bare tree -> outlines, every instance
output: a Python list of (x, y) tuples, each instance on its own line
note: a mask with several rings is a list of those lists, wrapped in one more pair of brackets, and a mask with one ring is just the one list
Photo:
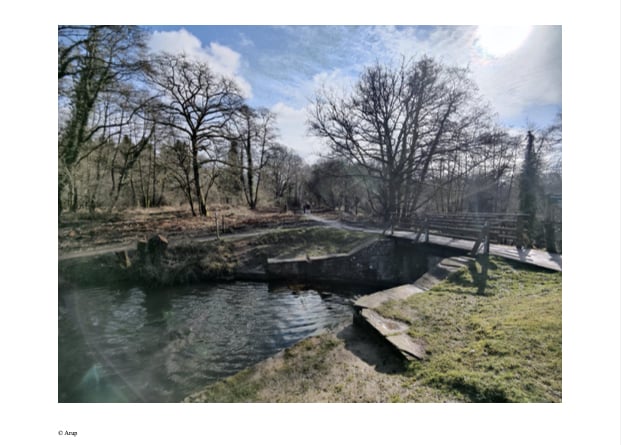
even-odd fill
[(235, 136), (242, 148), (239, 152), (242, 175), (241, 182), (245, 198), (250, 209), (255, 209), (258, 202), (258, 196), (264, 168), (268, 163), (270, 155), (269, 149), (276, 139), (276, 115), (265, 108), (254, 110), (247, 106), (241, 106), (232, 127)]
[(133, 138), (129, 134), (125, 134), (120, 144), (118, 144), (115, 150), (114, 162), (111, 169), (111, 176), (115, 179), (115, 172), (119, 174), (113, 182), (111, 194), (110, 210), (115, 206), (119, 198), (121, 191), (130, 175), (142, 152), (150, 148), (152, 143), (152, 138), (155, 126), (152, 123), (148, 128), (143, 127)]
[(356, 167), (343, 160), (334, 158), (336, 159), (323, 159), (319, 162), (311, 166), (311, 172), (307, 184), (308, 190), (316, 203), (322, 206), (326, 206), (333, 210), (340, 209), (357, 213), (357, 209), (364, 196), (363, 181), (363, 176), (358, 173)]
[(407, 217), (419, 207), (432, 161), (441, 155), (464, 149), (461, 136), (486, 114), (477, 106), (476, 87), (467, 77), (464, 69), (446, 67), (427, 57), (415, 62), (405, 62), (396, 68), (375, 64), (363, 72), (354, 90), (349, 96), (339, 97), (325, 90), (317, 94), (309, 121), (311, 132), (327, 141), (335, 154), (362, 168), (370, 178), (368, 191), (370, 204), (385, 222)]
[(500, 129), (482, 127), (475, 127), (469, 132), (471, 136), (468, 141), (462, 141), (461, 146), (467, 149), (445, 153), (434, 160), (430, 168), (429, 179), (432, 191), (428, 196), (432, 210), (442, 213), (451, 213), (464, 211), (499, 212), (506, 212), (511, 205), (511, 195), (516, 163), (516, 155), (520, 142), (518, 137), (512, 136)]
[(198, 206), (199, 215), (206, 216), (205, 197), (202, 192), (201, 177), (201, 165), (220, 161), (211, 150), (215, 145), (212, 140), (226, 136), (227, 126), (235, 111), (240, 109), (242, 101), (238, 88), (232, 80), (218, 75), (211, 70), (206, 63), (190, 59), (183, 55), (162, 54), (153, 59), (153, 70), (150, 76), (151, 82), (161, 95), (163, 118), (162, 123), (172, 128), (186, 139), (190, 153), (194, 197)]
[(193, 189), (192, 172), (192, 154), (187, 142), (174, 138), (171, 142), (164, 144), (162, 152), (163, 163), (166, 167), (168, 173), (174, 182), (182, 192), (190, 207), (192, 215), (196, 216), (196, 212), (194, 202), (194, 198), (195, 194)]
[[(148, 68), (144, 56), (144, 33), (138, 27), (128, 26), (58, 26), (59, 133), (58, 146), (59, 153), (58, 210), (62, 211), (62, 196), (67, 184), (71, 185), (70, 209), (76, 210), (78, 206), (77, 184), (73, 176), (76, 165), (84, 158), (107, 142), (102, 135), (124, 122), (107, 119), (111, 114), (107, 111), (96, 116), (96, 108), (102, 96), (115, 94), (123, 90), (123, 83)], [(102, 144), (94, 143), (97, 139)]]
[(277, 203), (282, 204), (287, 201), (289, 196), (294, 190), (300, 172), (304, 164), (303, 159), (291, 149), (281, 144), (275, 144), (270, 147), (270, 160), (266, 170), (267, 181), (273, 198)]

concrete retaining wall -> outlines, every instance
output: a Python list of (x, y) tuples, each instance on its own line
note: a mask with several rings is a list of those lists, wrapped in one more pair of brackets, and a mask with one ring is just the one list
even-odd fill
[(378, 239), (365, 242), (346, 254), (340, 254), (290, 259), (268, 259), (266, 267), (268, 279), (310, 282), (329, 282), (384, 286), (410, 282), (414, 281), (426, 272), (429, 266), (428, 256), (424, 249), (417, 249), (410, 246), (404, 246), (390, 239)]

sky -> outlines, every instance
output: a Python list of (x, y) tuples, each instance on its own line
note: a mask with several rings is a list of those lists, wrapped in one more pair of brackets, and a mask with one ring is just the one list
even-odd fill
[(470, 68), (471, 77), (479, 87), (481, 95), (491, 106), (500, 124), (517, 132), (527, 127), (543, 128), (552, 123), (562, 107), (561, 81), (562, 61), (561, 26), (241, 26), (171, 26), (146, 26), (150, 33), (149, 46), (152, 51), (183, 53), (206, 61), (216, 71), (234, 78), (251, 106), (268, 108), (277, 114), (281, 142), (295, 150), (310, 163), (327, 151), (322, 141), (306, 134), (307, 108), (318, 87), (325, 83), (346, 91), (355, 83), (364, 67), (377, 61), (395, 65), (403, 58), (430, 56), (446, 64)]

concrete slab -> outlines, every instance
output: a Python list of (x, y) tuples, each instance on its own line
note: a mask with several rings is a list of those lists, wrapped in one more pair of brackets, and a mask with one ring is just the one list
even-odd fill
[(413, 284), (408, 284), (400, 286), (381, 291), (361, 297), (355, 302), (354, 306), (358, 308), (363, 308), (374, 309), (378, 307), (383, 303), (392, 300), (403, 300), (416, 293), (424, 292), (424, 290)]
[(409, 360), (417, 359), (422, 360), (426, 357), (426, 352), (424, 346), (416, 342), (408, 335), (404, 333), (402, 334), (391, 336), (386, 337), (387, 341), (400, 351), (405, 358)]
[(405, 359), (410, 360), (416, 359), (421, 360), (425, 358), (426, 352), (424, 346), (413, 340), (407, 333), (408, 325), (399, 321), (382, 316), (374, 310), (385, 302), (405, 299), (417, 293), (421, 293), (431, 288), (446, 278), (449, 274), (458, 270), (474, 260), (473, 258), (459, 256), (444, 259), (433, 267), (413, 284), (404, 285), (374, 293), (360, 298), (354, 304), (358, 319), (362, 321), (364, 325), (383, 336)]
[(408, 329), (408, 325), (393, 319), (386, 318), (371, 309), (362, 309), (360, 314), (365, 320), (369, 324), (385, 337), (405, 333)]

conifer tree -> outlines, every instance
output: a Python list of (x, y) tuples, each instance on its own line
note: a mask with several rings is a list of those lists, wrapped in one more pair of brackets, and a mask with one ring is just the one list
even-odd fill
[(534, 147), (534, 136), (530, 130), (527, 134), (527, 143), (524, 161), (521, 171), (519, 182), (519, 205), (520, 213), (525, 214), (523, 226), (520, 234), (522, 237), (522, 245), (530, 247), (535, 236), (536, 224), (537, 195), (539, 180), (540, 161)]

